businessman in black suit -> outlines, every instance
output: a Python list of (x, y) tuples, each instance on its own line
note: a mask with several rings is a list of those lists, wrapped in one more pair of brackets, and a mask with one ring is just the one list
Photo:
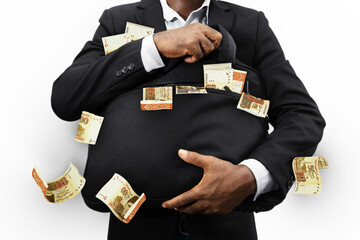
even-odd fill
[[(261, 143), (247, 158), (251, 164), (234, 164), (215, 156), (203, 155), (194, 151), (178, 150), (179, 157), (187, 162), (203, 169), (203, 178), (194, 188), (162, 203), (163, 213), (151, 211), (138, 214), (128, 226), (121, 225), (112, 215), (110, 220), (109, 239), (115, 239), (120, 234), (124, 236), (141, 237), (157, 234), (154, 239), (170, 239), (177, 230), (174, 224), (179, 219), (172, 216), (173, 209), (180, 212), (182, 221), (179, 226), (189, 232), (192, 239), (256, 239), (256, 233), (253, 213), (232, 210), (244, 203), (245, 198), (251, 200), (241, 209), (258, 212), (271, 209), (284, 199), (294, 180), (291, 168), (291, 160), (296, 156), (312, 155), (321, 139), (325, 123), (313, 101), (287, 61), (275, 36), (271, 30), (263, 13), (225, 2), (202, 0), (142, 0), (141, 2), (119, 6), (105, 11), (100, 19), (100, 24), (92, 41), (88, 42), (69, 68), (56, 80), (53, 87), (52, 104), (55, 113), (62, 119), (72, 121), (78, 119), (82, 110), (101, 112), (116, 97), (146, 82), (151, 75), (166, 68), (171, 59), (181, 58), (188, 63), (198, 62), (216, 50), (222, 43), (222, 34), (209, 26), (220, 24), (229, 32), (236, 44), (236, 58), (257, 70), (263, 77), (266, 87), (266, 97), (270, 100), (269, 121), (274, 127), (274, 132), (263, 139)], [(154, 27), (156, 32), (153, 36), (127, 44), (109, 55), (104, 56), (101, 38), (107, 36), (123, 33), (127, 21)], [(148, 50), (151, 46), (157, 50), (158, 56), (149, 56)], [(185, 26), (170, 26), (180, 20)], [(170, 19), (168, 15), (176, 17)]]

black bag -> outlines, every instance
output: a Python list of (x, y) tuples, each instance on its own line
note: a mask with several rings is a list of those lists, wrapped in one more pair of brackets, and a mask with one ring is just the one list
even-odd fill
[[(147, 198), (143, 207), (160, 208), (162, 202), (180, 194), (194, 187), (201, 180), (203, 173), (201, 168), (188, 164), (178, 157), (177, 151), (181, 148), (208, 155), (212, 155), (236, 164), (247, 158), (252, 151), (256, 148), (267, 135), (268, 126), (267, 119), (260, 118), (238, 109), (237, 105), (241, 95), (230, 91), (213, 89), (207, 89), (208, 94), (199, 94), (173, 95), (173, 110), (142, 111), (139, 104), (142, 99), (142, 88), (153, 86), (173, 86), (180, 85), (203, 86), (204, 82), (203, 71), (203, 64), (226, 62), (232, 62), (234, 69), (247, 71), (247, 77), (245, 82), (244, 91), (254, 96), (266, 99), (264, 85), (260, 76), (255, 70), (235, 59), (236, 46), (231, 36), (220, 26), (216, 28), (223, 34), (223, 39), (219, 49), (199, 62), (192, 64), (185, 63), (182, 59), (167, 59), (166, 68), (156, 71), (144, 85), (118, 96), (111, 101), (103, 111), (104, 120), (95, 146), (89, 145), (88, 158), (84, 176), (87, 182), (82, 192), (86, 204), (91, 208), (98, 211), (109, 211), (106, 205), (95, 197), (97, 193), (108, 180), (116, 173), (122, 175), (131, 185), (137, 194), (145, 193)], [(250, 199), (244, 208), (251, 211), (260, 210), (254, 206), (249, 207)]]

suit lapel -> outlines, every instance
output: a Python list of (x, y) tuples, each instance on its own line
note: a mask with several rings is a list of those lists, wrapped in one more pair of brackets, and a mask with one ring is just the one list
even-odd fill
[(138, 23), (147, 26), (155, 28), (155, 33), (159, 32), (167, 30), (166, 29), (165, 22), (163, 17), (163, 13), (160, 1), (158, 0), (142, 0), (137, 7), (137, 11), (136, 16)]
[[(136, 16), (138, 23), (144, 25), (155, 28), (155, 32), (160, 32), (166, 30), (165, 21), (164, 21), (162, 8), (159, 0), (142, 0), (137, 7), (138, 7), (137, 11)], [(223, 26), (228, 32), (231, 32), (232, 27), (234, 23), (234, 15), (229, 11), (230, 7), (221, 2), (215, 0), (211, 0), (209, 11), (209, 25), (215, 25), (219, 24)]]
[(209, 26), (211, 26), (219, 24), (223, 26), (230, 33), (234, 23), (235, 18), (233, 14), (229, 11), (230, 7), (221, 2), (215, 0), (211, 0), (209, 11), (209, 23), (208, 21)]

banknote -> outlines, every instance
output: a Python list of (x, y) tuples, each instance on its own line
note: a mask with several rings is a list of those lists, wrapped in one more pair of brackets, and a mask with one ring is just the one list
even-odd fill
[(75, 138), (76, 141), (90, 144), (95, 145), (102, 123), (104, 118), (100, 116), (95, 116), (97, 115), (84, 111), (83, 111), (80, 119), (78, 129)]
[(232, 83), (232, 79), (233, 71), (232, 69), (209, 69), (207, 70), (206, 70), (204, 74), (205, 74), (204, 84), (205, 88), (212, 88), (221, 89), (223, 90), (225, 86), (231, 87)]
[(106, 55), (116, 50), (124, 45), (128, 43), (142, 38), (150, 35), (154, 33), (154, 28), (152, 28), (145, 26), (128, 22), (127, 23), (125, 29), (125, 33), (104, 37), (102, 39), (104, 50)]
[(269, 100), (264, 100), (253, 96), (244, 92), (243, 92), (237, 106), (238, 109), (245, 111), (258, 117), (266, 118), (267, 114), (269, 108), (270, 102)]
[(243, 90), (244, 86), (247, 73), (248, 72), (244, 71), (233, 69), (233, 75), (232, 84), (230, 88), (232, 91), (240, 94), (244, 91)]
[(132, 38), (139, 39), (143, 38), (152, 34), (153, 34), (155, 29), (150, 27), (145, 26), (129, 22), (127, 22), (126, 25), (125, 30), (125, 34), (129, 34)]
[(207, 94), (207, 92), (205, 88), (203, 87), (187, 86), (176, 86), (176, 94)]
[(144, 193), (139, 196), (136, 194), (128, 182), (119, 174), (115, 173), (111, 179), (105, 184), (97, 194), (96, 197), (106, 204), (115, 216), (124, 223), (128, 223), (134, 216), (142, 204), (146, 199), (146, 197)]
[(146, 111), (155, 110), (172, 109), (173, 101), (173, 90), (172, 86), (165, 86), (163, 87), (153, 87), (143, 88), (143, 99), (140, 103), (141, 107), (141, 109)]
[(228, 69), (232, 69), (232, 64), (230, 63), (219, 63), (215, 64), (204, 64), (203, 67), (205, 73), (207, 70), (211, 70)]
[(102, 38), (103, 46), (104, 47), (105, 55), (109, 54), (109, 53), (114, 51), (126, 44), (132, 41), (137, 40), (129, 34), (119, 34), (117, 35), (116, 35), (105, 37)]
[(35, 181), (40, 188), (46, 200), (52, 203), (60, 203), (68, 200), (76, 196), (81, 190), (84, 186), (86, 181), (84, 177), (80, 175), (78, 169), (71, 162), (70, 165), (66, 172), (62, 176), (55, 180), (50, 182), (46, 182), (41, 175), (40, 171), (35, 167), (34, 167), (32, 171), (32, 175)]
[(225, 90), (223, 89), (227, 87), (232, 91), (241, 94), (243, 90), (244, 85), (247, 73), (246, 71), (236, 70), (238, 69), (232, 69), (232, 63), (221, 63), (219, 64), (207, 64), (203, 65), (204, 75), (204, 86), (207, 88), (213, 88)]
[(297, 157), (293, 159), (293, 168), (294, 174), (296, 178), (296, 187), (294, 193), (298, 194), (313, 195), (319, 195), (321, 191), (322, 187), (322, 181), (320, 175), (319, 168), (328, 168), (328, 162), (324, 157), (320, 156), (316, 156), (312, 157)]

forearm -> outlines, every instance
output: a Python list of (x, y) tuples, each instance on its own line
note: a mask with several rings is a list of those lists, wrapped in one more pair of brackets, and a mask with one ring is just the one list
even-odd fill
[(315, 152), (317, 145), (321, 140), (325, 123), (314, 100), (310, 97), (301, 81), (297, 77), (295, 73), (288, 62), (283, 62), (262, 73), (266, 83), (272, 84), (266, 84), (266, 95), (270, 98), (269, 120), (275, 129), (253, 153), (248, 157), (258, 159), (272, 174), (279, 185), (282, 192), (285, 195), (291, 186), (294, 180), (291, 164), (294, 157), (311, 155)]
[(280, 45), (271, 29), (268, 25), (268, 21), (262, 13), (259, 13), (258, 24), (258, 31), (256, 45), (254, 52), (254, 66), (262, 76), (266, 99), (270, 100), (269, 117), (270, 124), (274, 127), (274, 131), (263, 140), (252, 152), (248, 157), (259, 161), (269, 172), (278, 185), (278, 189), (273, 190), (258, 197), (255, 202), (250, 208), (257, 211), (268, 210), (278, 204), (283, 200), (294, 181), (294, 176), (292, 170), (292, 161), (294, 157), (311, 155), (315, 152), (317, 145), (321, 140), (325, 123), (314, 100), (309, 95), (304, 85), (296, 75), (289, 62), (286, 60)]
[(142, 40), (131, 42), (105, 56), (101, 38), (118, 33), (113, 32), (114, 27), (112, 26), (113, 22), (110, 12), (107, 9), (100, 18), (100, 24), (94, 36), (92, 41), (87, 42), (83, 49), (77, 56), (71, 66), (62, 73), (53, 85), (51, 101), (54, 112), (62, 119), (70, 121), (78, 119), (81, 115), (81, 111), (85, 110), (93, 112), (101, 112), (105, 103), (117, 95), (122, 93), (141, 84), (146, 81), (148, 74), (144, 68), (141, 57), (141, 52)]
[(119, 94), (139, 85), (145, 81), (148, 74), (143, 67), (140, 54), (141, 40), (128, 44), (117, 50), (105, 56), (97, 57), (97, 53), (94, 49), (94, 43), (89, 41), (82, 52), (93, 52), (83, 57), (78, 58), (54, 83), (52, 93), (52, 106), (55, 113), (61, 118), (69, 121), (78, 119), (82, 110), (95, 111), (101, 111), (101, 107), (109, 100)]

